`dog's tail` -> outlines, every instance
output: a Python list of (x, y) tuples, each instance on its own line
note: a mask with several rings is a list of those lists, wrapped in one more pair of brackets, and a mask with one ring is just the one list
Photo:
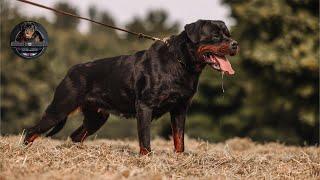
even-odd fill
[(62, 129), (65, 125), (66, 124), (67, 118), (64, 119), (64, 120), (60, 122), (54, 127), (52, 129), (50, 132), (46, 134), (46, 137), (50, 137), (61, 131)]

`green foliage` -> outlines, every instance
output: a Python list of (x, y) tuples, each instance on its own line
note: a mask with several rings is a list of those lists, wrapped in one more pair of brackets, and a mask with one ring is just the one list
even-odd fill
[[(172, 24), (170, 24), (166, 21), (168, 21), (168, 16), (166, 12), (162, 10), (158, 10), (156, 11), (151, 11), (147, 14), (145, 18), (135, 17), (133, 19), (126, 27), (130, 30), (134, 30), (133, 31), (145, 33), (149, 35), (156, 36), (162, 38), (164, 38), (169, 35), (172, 35), (172, 32), (178, 32), (178, 30), (179, 24), (176, 22)], [(128, 36), (129, 39), (133, 39), (137, 37), (130, 35), (128, 35)]]
[[(236, 19), (237, 24), (232, 30), (233, 37), (238, 40), (241, 48), (240, 59), (241, 70), (245, 71), (245, 77), (246, 81), (242, 86), (245, 91), (244, 101), (239, 113), (238, 117), (242, 117), (241, 120), (247, 120), (250, 129), (246, 134), (258, 139), (267, 139), (271, 140), (278, 139), (293, 143), (306, 141), (310, 143), (316, 143), (319, 139), (319, 101), (319, 60), (319, 32), (318, 13), (319, 1), (307, 0), (309, 1), (279, 1), (275, 0), (269, 1), (256, 0), (240, 1), (225, 0), (224, 2), (230, 5), (232, 12), (232, 17)], [(274, 134), (271, 136), (267, 134)]]
[[(187, 119), (186, 132), (189, 136), (214, 141), (221, 141), (234, 136), (248, 136), (256, 140), (265, 141), (278, 140), (288, 143), (314, 143), (318, 142), (319, 76), (319, 46), (318, 1), (285, 0), (281, 1), (243, 0), (223, 0), (226, 4), (230, 5), (232, 16), (237, 24), (231, 29), (233, 38), (239, 42), (241, 50), (239, 55), (229, 58), (236, 72), (236, 76), (226, 76), (222, 78), (221, 74), (209, 68), (205, 69), (201, 77), (198, 92), (195, 96)], [(19, 133), (39, 120), (46, 107), (52, 98), (54, 90), (69, 68), (75, 64), (95, 59), (123, 54), (129, 54), (149, 47), (151, 41), (139, 40), (135, 37), (124, 35), (92, 24), (88, 34), (81, 34), (76, 29), (79, 21), (61, 16), (56, 16), (54, 24), (43, 18), (27, 18), (17, 12), (14, 7), (9, 7), (8, 1), (1, 1), (1, 7), (1, 116), (1, 134)], [(37, 60), (26, 61), (14, 55), (9, 46), (9, 37), (11, 29), (23, 20), (33, 20), (39, 22), (47, 29), (49, 36), (49, 46), (45, 53)], [(125, 26), (131, 30), (161, 37), (165, 37), (178, 33), (179, 23), (168, 23), (168, 15), (163, 11), (150, 11), (146, 17), (135, 17)], [(132, 119), (127, 120), (112, 116), (105, 125), (97, 134), (98, 137), (117, 138), (129, 138), (136, 137), (136, 122)], [(167, 138), (171, 135), (170, 118), (167, 114), (152, 124), (152, 136), (162, 136)], [(79, 114), (71, 117), (63, 131), (55, 137), (65, 138), (82, 123), (82, 118)], [(116, 22), (108, 12), (99, 12), (93, 6), (89, 10), (89, 17), (112, 25)], [(58, 8), (76, 13), (76, 9), (66, 4), (57, 4)]]
[[(89, 15), (90, 19), (104, 23), (110, 25), (115, 26), (115, 23), (112, 16), (107, 12), (98, 12), (98, 11), (95, 6), (90, 6), (88, 12), (89, 10)], [(93, 33), (99, 33), (97, 32), (106, 33), (115, 33), (115, 30), (113, 29), (108, 28), (94, 24), (90, 24), (90, 32)]]
[[(232, 16), (236, 18), (237, 25), (234, 29), (233, 33), (241, 43), (242, 51), (241, 55), (243, 59), (259, 64), (261, 66), (272, 66), (273, 70), (286, 73), (298, 73), (305, 70), (310, 72), (317, 73), (319, 64), (318, 60), (319, 58), (319, 45), (319, 33), (318, 14), (313, 11), (319, 6), (314, 2), (319, 2), (317, 1), (277, 1), (279, 0), (264, 1), (250, 0), (243, 3), (236, 2), (232, 3)], [(313, 6), (306, 6), (310, 4), (315, 3)], [(231, 2), (227, 0), (224, 2)]]
[[(62, 16), (56, 16), (55, 23), (54, 23), (56, 28), (71, 29), (75, 29), (78, 23), (79, 23), (79, 19), (73, 18), (74, 17)], [(77, 9), (73, 7), (67, 3), (65, 3), (61, 2), (61, 3), (56, 4), (54, 8), (57, 9), (67, 12), (71, 13), (72, 14), (78, 15)]]

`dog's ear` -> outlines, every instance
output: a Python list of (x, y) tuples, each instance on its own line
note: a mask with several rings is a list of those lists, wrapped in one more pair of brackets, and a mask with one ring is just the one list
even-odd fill
[(201, 25), (203, 24), (202, 21), (203, 20), (199, 20), (195, 22), (190, 24), (185, 25), (185, 27), (184, 28), (187, 35), (190, 40), (194, 43), (196, 43), (200, 41), (200, 35)]
[(31, 22), (29, 23), (30, 25), (30, 27), (34, 28), (35, 27), (35, 23)]
[(217, 25), (221, 28), (225, 35), (228, 35), (226, 36), (230, 37), (230, 33), (226, 25), (223, 21), (219, 20), (215, 20), (217, 21), (212, 21), (212, 23), (214, 23), (219, 24)]
[(23, 31), (26, 27), (26, 22), (25, 22), (20, 26), (20, 30)]
[(31, 27), (34, 31), (38, 30), (36, 29), (37, 27), (34, 22), (31, 22)]

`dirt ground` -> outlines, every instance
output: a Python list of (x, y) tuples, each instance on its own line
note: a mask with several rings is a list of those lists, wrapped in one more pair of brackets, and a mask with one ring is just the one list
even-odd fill
[(186, 152), (182, 154), (174, 154), (172, 142), (160, 139), (156, 139), (152, 141), (153, 152), (148, 156), (139, 156), (138, 151), (138, 143), (134, 141), (99, 140), (87, 141), (83, 144), (75, 144), (68, 141), (62, 141), (45, 138), (38, 138), (31, 147), (23, 147), (21, 144), (21, 137), (17, 136), (11, 136), (7, 137), (0, 137), (0, 179), (96, 179), (320, 179), (320, 147), (305, 147), (287, 146), (277, 143), (273, 143), (259, 144), (247, 139), (234, 138), (222, 143), (211, 144), (204, 141), (199, 141), (192, 139), (186, 139)]

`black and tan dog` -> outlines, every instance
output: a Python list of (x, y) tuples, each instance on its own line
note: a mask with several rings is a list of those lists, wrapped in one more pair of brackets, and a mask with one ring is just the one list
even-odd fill
[(18, 36), (17, 41), (20, 42), (41, 42), (43, 40), (41, 36), (37, 30), (36, 32), (36, 25), (32, 22), (26, 22), (21, 25), (21, 32)]
[(150, 152), (150, 124), (152, 120), (170, 111), (173, 137), (176, 152), (184, 152), (184, 128), (187, 111), (193, 96), (197, 90), (199, 77), (204, 67), (208, 65), (214, 69), (230, 75), (235, 73), (225, 55), (236, 55), (238, 48), (237, 42), (231, 39), (229, 31), (222, 21), (198, 20), (197, 22), (186, 25), (183, 32), (176, 36), (171, 36), (166, 43), (158, 40), (147, 50), (137, 52), (133, 55), (125, 55), (93, 61), (73, 66), (56, 89), (53, 100), (46, 110), (40, 122), (35, 126), (27, 130), (25, 145), (33, 142), (35, 138), (51, 129), (47, 136), (51, 136), (61, 130), (65, 123), (69, 114), (78, 108), (83, 112), (84, 120), (82, 125), (72, 133), (71, 137), (74, 142), (82, 142), (85, 138), (94, 133), (105, 123), (111, 113), (128, 117), (136, 117), (137, 121), (140, 150), (140, 154), (146, 154)]

